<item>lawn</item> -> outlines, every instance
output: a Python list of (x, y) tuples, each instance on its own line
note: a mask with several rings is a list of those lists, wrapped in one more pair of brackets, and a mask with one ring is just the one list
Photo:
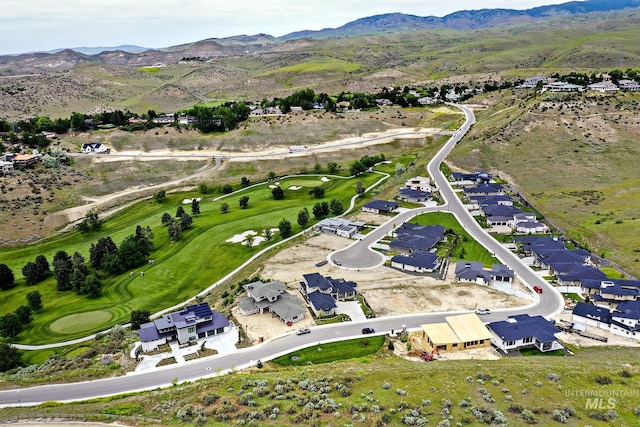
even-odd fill
[(315, 364), (326, 363), (353, 358), (361, 357), (373, 354), (379, 351), (385, 341), (385, 336), (373, 336), (365, 338), (321, 344), (288, 354), (280, 357), (273, 360), (273, 362), (281, 366), (304, 366), (310, 364)]
[[(0, 293), (0, 305), (4, 312), (11, 312), (26, 303), (24, 293), (37, 289), (42, 295), (44, 310), (36, 315), (29, 328), (17, 336), (16, 343), (35, 344), (64, 341), (100, 331), (112, 325), (129, 322), (131, 310), (147, 310), (154, 312), (181, 303), (216, 282), (266, 246), (281, 240), (277, 232), (270, 243), (263, 243), (251, 248), (241, 244), (226, 242), (234, 236), (249, 230), (260, 232), (267, 228), (277, 228), (283, 217), (291, 222), (294, 234), (303, 229), (297, 224), (297, 212), (305, 206), (310, 212), (317, 201), (329, 201), (335, 197), (346, 207), (354, 194), (357, 179), (369, 186), (381, 177), (377, 174), (364, 174), (355, 179), (332, 179), (325, 183), (316, 176), (280, 180), (286, 194), (283, 200), (275, 201), (266, 183), (227, 196), (214, 202), (212, 197), (200, 201), (201, 215), (195, 218), (192, 227), (184, 232), (180, 240), (173, 244), (169, 241), (167, 229), (161, 225), (160, 218), (163, 212), (175, 213), (183, 198), (202, 197), (197, 192), (168, 194), (167, 200), (161, 204), (150, 201), (143, 201), (109, 218), (100, 231), (86, 234), (70, 232), (35, 245), (1, 249), (0, 257), (15, 273), (17, 284), (16, 288)], [(150, 226), (155, 234), (154, 242), (155, 248), (150, 257), (157, 262), (153, 265), (144, 265), (138, 268), (132, 278), (128, 273), (104, 280), (102, 297), (91, 299), (68, 292), (58, 292), (52, 276), (37, 285), (26, 287), (21, 272), (22, 266), (40, 254), (45, 255), (51, 264), (53, 256), (60, 248), (71, 254), (78, 250), (88, 261), (90, 245), (101, 237), (110, 236), (117, 245), (128, 235), (134, 233), (136, 225)], [(305, 190), (320, 185), (326, 190), (324, 199), (316, 199)], [(90, 313), (100, 313), (91, 321), (78, 321), (70, 328), (68, 320), (93, 317)], [(241, 210), (238, 201), (244, 195), (249, 196), (249, 207)], [(223, 215), (220, 209), (221, 203), (228, 203), (230, 211)], [(292, 183), (305, 188), (298, 191), (288, 190)], [(190, 212), (189, 205), (184, 205), (186, 211)], [(312, 214), (309, 226), (314, 222)]]
[(451, 260), (455, 262), (462, 259), (470, 261), (482, 262), (485, 267), (489, 267), (494, 264), (499, 262), (491, 253), (478, 243), (462, 228), (453, 215), (443, 212), (437, 212), (420, 215), (412, 219), (410, 222), (422, 225), (441, 225), (447, 230), (451, 230), (459, 237), (456, 244), (452, 247), (452, 242), (441, 244), (438, 254), (442, 256), (446, 256), (451, 252)]

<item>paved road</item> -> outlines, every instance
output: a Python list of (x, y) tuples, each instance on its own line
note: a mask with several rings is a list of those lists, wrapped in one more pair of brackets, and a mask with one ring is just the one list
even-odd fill
[[(48, 401), (73, 401), (168, 386), (175, 382), (190, 381), (253, 365), (259, 360), (265, 361), (299, 348), (326, 342), (359, 337), (363, 326), (372, 327), (380, 334), (400, 329), (404, 326), (413, 329), (424, 323), (440, 322), (453, 312), (441, 313), (417, 314), (372, 319), (362, 322), (351, 322), (313, 327), (311, 334), (298, 336), (291, 334), (231, 354), (201, 359), (182, 365), (162, 367), (154, 371), (101, 380), (69, 384), (49, 385), (13, 390), (0, 390), (0, 406), (31, 405)], [(539, 301), (527, 307), (505, 310), (497, 310), (482, 318), (487, 322), (501, 320), (511, 315), (522, 313), (549, 316), (562, 309), (563, 302), (559, 293), (545, 281), (537, 276), (514, 255), (485, 232), (466, 211), (438, 169), (441, 162), (474, 122), (473, 113), (465, 107), (458, 106), (466, 113), (467, 121), (428, 165), (429, 174), (435, 179), (448, 208), (458, 219), (466, 230), (504, 263), (510, 266), (522, 280), (530, 286), (538, 285), (544, 289)], [(434, 208), (422, 208), (405, 214), (409, 216), (426, 212)], [(397, 216), (397, 221), (406, 220), (404, 216)], [(378, 234), (369, 233), (374, 240)], [(393, 221), (385, 225), (393, 228)], [(378, 233), (389, 231), (382, 228)], [(368, 243), (363, 239), (362, 245)]]

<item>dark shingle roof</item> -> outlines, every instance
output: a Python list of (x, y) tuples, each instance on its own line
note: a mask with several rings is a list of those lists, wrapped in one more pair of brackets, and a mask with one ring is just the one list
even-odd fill
[(572, 312), (573, 315), (590, 319), (595, 320), (600, 322), (609, 323), (611, 319), (611, 314), (609, 310), (605, 308), (599, 307), (589, 304), (582, 302), (578, 302), (574, 308)]
[(504, 341), (518, 340), (528, 337), (533, 337), (542, 342), (550, 342), (556, 340), (555, 334), (561, 331), (542, 316), (530, 316), (526, 314), (514, 316), (509, 318), (509, 320), (490, 323), (486, 326), (490, 329)]

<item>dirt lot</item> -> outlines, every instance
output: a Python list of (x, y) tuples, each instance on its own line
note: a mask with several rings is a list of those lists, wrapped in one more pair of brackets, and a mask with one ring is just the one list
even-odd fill
[[(280, 252), (266, 262), (258, 272), (263, 279), (278, 280), (286, 284), (292, 289), (292, 293), (296, 294), (303, 274), (317, 272), (323, 275), (355, 281), (358, 285), (358, 290), (364, 297), (377, 316), (387, 316), (411, 313), (435, 311), (468, 310), (480, 307), (497, 308), (515, 307), (528, 304), (527, 300), (477, 285), (456, 283), (451, 270), (444, 281), (420, 275), (412, 275), (387, 267), (382, 267), (357, 271), (338, 267), (328, 264), (317, 268), (315, 264), (325, 259), (332, 252), (350, 245), (352, 240), (325, 234), (316, 234), (305, 241)], [(312, 324), (311, 316), (303, 322), (288, 327), (268, 314), (260, 316), (243, 316), (239, 314), (235, 317), (247, 328), (252, 339), (257, 340), (260, 335), (265, 339)]]
[[(600, 341), (581, 336), (575, 333), (562, 332), (557, 335), (558, 339), (563, 342), (581, 347), (604, 346), (623, 346), (640, 347), (640, 342), (639, 342), (616, 335), (604, 330), (590, 326), (587, 326), (587, 332), (591, 334), (608, 338), (607, 342)], [(555, 317), (556, 320), (563, 320), (571, 323), (571, 313), (568, 311), (564, 311)]]

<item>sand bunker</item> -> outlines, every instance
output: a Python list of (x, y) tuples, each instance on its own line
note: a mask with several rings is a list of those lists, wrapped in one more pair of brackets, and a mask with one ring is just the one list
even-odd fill
[(234, 235), (233, 237), (227, 240), (226, 241), (226, 242), (233, 243), (241, 243), (246, 241), (247, 237), (247, 236), (252, 235), (254, 236), (258, 234), (258, 233), (252, 230), (248, 230), (244, 232), (239, 234)]
[(321, 181), (326, 182), (330, 181), (330, 178), (326, 177), (323, 177), (322, 176)]
[[(265, 236), (267, 230), (263, 230), (260, 235), (253, 230), (248, 230), (244, 232), (235, 235), (231, 238), (225, 241), (231, 243), (240, 243), (246, 246), (250, 243), (252, 248), (256, 246), (267, 240)], [(272, 236), (275, 232), (279, 232), (279, 227), (270, 229)], [(252, 236), (250, 240), (248, 236)]]
[(287, 189), (292, 190), (298, 190), (302, 188), (303, 187), (297, 186), (293, 185), (295, 186), (291, 186)]
[(194, 199), (182, 199), (182, 204), (185, 205), (190, 205), (195, 200), (197, 202), (198, 202), (203, 199), (201, 197), (197, 197)]

